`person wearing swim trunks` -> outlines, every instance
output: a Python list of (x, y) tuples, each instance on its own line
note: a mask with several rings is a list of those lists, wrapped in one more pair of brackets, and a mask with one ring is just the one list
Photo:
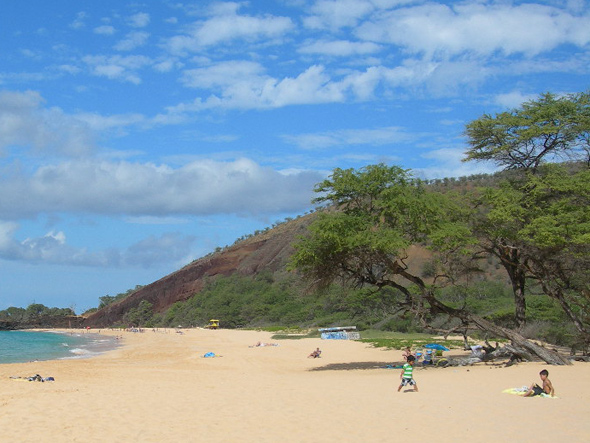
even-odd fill
[(413, 386), (413, 391), (418, 392), (418, 388), (417, 384), (413, 378), (413, 371), (414, 367), (413, 366), (415, 362), (415, 358), (412, 354), (407, 357), (407, 363), (404, 364), (400, 375), (401, 382), (398, 388), (398, 392), (405, 386), (409, 385)]
[(540, 377), (542, 381), (542, 387), (537, 384), (532, 384), (529, 388), (529, 390), (525, 393), (524, 397), (535, 396), (545, 394), (549, 395), (554, 396), (554, 390), (553, 386), (551, 382), (548, 378), (548, 371), (544, 369), (540, 373)]

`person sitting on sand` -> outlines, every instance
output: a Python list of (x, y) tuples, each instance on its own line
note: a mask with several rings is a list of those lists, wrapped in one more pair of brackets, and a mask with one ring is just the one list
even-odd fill
[(308, 358), (320, 358), (322, 352), (319, 347), (317, 349), (308, 355)]
[(418, 392), (418, 388), (417, 384), (413, 378), (413, 366), (415, 362), (415, 357), (411, 354), (407, 359), (407, 363), (404, 364), (400, 375), (401, 382), (398, 388), (398, 393), (403, 386), (409, 385), (413, 386), (414, 392)]
[(402, 356), (405, 362), (406, 360), (407, 362), (408, 357), (412, 355), (413, 357), (413, 354), (410, 347), (406, 347), (403, 353), (402, 352)]
[(535, 396), (545, 394), (549, 395), (554, 396), (554, 390), (553, 386), (551, 382), (548, 378), (548, 371), (544, 369), (544, 370), (540, 371), (540, 377), (542, 381), (542, 387), (537, 384), (533, 383), (529, 388), (529, 390), (525, 393), (524, 397)]

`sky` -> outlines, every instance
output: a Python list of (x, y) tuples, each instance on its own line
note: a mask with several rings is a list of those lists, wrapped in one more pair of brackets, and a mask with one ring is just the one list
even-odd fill
[(511, 110), (545, 92), (563, 94), (588, 91), (590, 81), (590, 1), (518, 1), (306, 0), (206, 1), (159, 0), (141, 1), (110, 0), (3, 0), (0, 25), (0, 309), (37, 303), (52, 307), (71, 307), (78, 313), (99, 305), (99, 298), (150, 283), (235, 240), (312, 209), (313, 187), (337, 168), (358, 168), (375, 163), (402, 166), (421, 178), (455, 177), (493, 171), (493, 164), (462, 162), (467, 145), (463, 133), (466, 124), (480, 116)]

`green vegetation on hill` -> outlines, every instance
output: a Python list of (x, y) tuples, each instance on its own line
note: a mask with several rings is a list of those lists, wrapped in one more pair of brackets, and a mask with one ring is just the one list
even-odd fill
[[(430, 318), (426, 327), (413, 316), (395, 312), (395, 306), (401, 295), (388, 288), (378, 291), (348, 288), (334, 285), (321, 292), (308, 293), (300, 278), (290, 273), (263, 273), (255, 276), (241, 276), (236, 274), (209, 280), (204, 289), (187, 301), (175, 303), (165, 313), (154, 313), (151, 303), (144, 301), (127, 313), (123, 326), (162, 327), (190, 327), (206, 325), (211, 318), (219, 318), (223, 328), (257, 327), (272, 331), (295, 330), (299, 331), (321, 327), (354, 325), (361, 330), (378, 330), (382, 332), (410, 333), (418, 337), (422, 333), (434, 333), (448, 320), (443, 316)], [(512, 296), (508, 287), (499, 282), (481, 281), (459, 293), (450, 291), (440, 297), (457, 306), (467, 306), (469, 310), (491, 320), (513, 327)], [(559, 306), (546, 298), (538, 296), (531, 296), (528, 327), (533, 337), (543, 339), (558, 344), (572, 344), (573, 330), (565, 321)], [(392, 338), (388, 338), (392, 347), (400, 345)]]

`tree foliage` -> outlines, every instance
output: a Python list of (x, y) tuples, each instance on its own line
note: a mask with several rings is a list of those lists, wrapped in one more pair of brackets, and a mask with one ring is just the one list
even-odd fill
[(10, 307), (4, 310), (0, 311), (0, 321), (5, 321), (18, 323), (20, 322), (24, 323), (32, 321), (42, 317), (64, 317), (75, 316), (74, 311), (70, 308), (48, 307), (42, 304), (32, 303), (26, 308), (14, 307)]
[(542, 94), (539, 99), (526, 102), (518, 109), (493, 115), (486, 114), (468, 124), (465, 131), (470, 146), (465, 160), (490, 161), (505, 169), (528, 169), (534, 171), (545, 161), (579, 160), (590, 161), (590, 93), (572, 94), (560, 97), (550, 93)]
[[(441, 312), (460, 321), (464, 328), (472, 325), (510, 339), (525, 351), (539, 356), (549, 363), (568, 364), (565, 359), (530, 342), (516, 332), (503, 328), (475, 315), (464, 307), (456, 308), (444, 302), (438, 295), (439, 289), (474, 270), (470, 264), (471, 248), (475, 242), (470, 230), (465, 224), (461, 209), (442, 193), (429, 192), (419, 180), (413, 179), (408, 171), (382, 164), (363, 168), (359, 171), (337, 169), (331, 176), (316, 187), (316, 191), (323, 194), (315, 201), (330, 204), (309, 227), (309, 235), (296, 243), (291, 266), (301, 272), (317, 286), (324, 286), (335, 281), (359, 286), (388, 287), (396, 289), (405, 296), (403, 300), (397, 300), (398, 307), (424, 318)], [(421, 244), (430, 248), (440, 262), (446, 264), (444, 275), (438, 275), (428, 284), (408, 262), (408, 248), (416, 244)]]
[(317, 219), (310, 227), (310, 235), (301, 239), (295, 246), (296, 251), (292, 258), (291, 267), (300, 270), (318, 286), (325, 286), (337, 280), (358, 285), (389, 286), (398, 289), (410, 298), (410, 288), (400, 282), (423, 285), (416, 273), (411, 273), (406, 262), (410, 245), (422, 243), (442, 253), (459, 255), (471, 241), (469, 231), (454, 215), (461, 211), (442, 194), (429, 192), (422, 182), (413, 178), (406, 170), (381, 164), (368, 166), (358, 171), (336, 169), (331, 176), (316, 187), (316, 191), (322, 195), (314, 201), (331, 204), (327, 209), (319, 213)]
[[(526, 307), (525, 288), (532, 281), (539, 285), (545, 294), (556, 298), (586, 341), (590, 341), (587, 325), (581, 319), (587, 316), (583, 303), (575, 302), (577, 309), (570, 305), (565, 294), (588, 293), (588, 288), (581, 285), (580, 273), (588, 253), (585, 247), (589, 244), (588, 207), (588, 169), (579, 163), (556, 165), (547, 163), (560, 159), (570, 159), (589, 161), (590, 145), (590, 96), (587, 92), (560, 97), (545, 93), (537, 100), (524, 103), (520, 109), (491, 116), (487, 115), (468, 124), (466, 131), (471, 147), (466, 153), (466, 160), (487, 160), (519, 173), (509, 176), (499, 188), (487, 187), (476, 200), (477, 209), (471, 220), (472, 230), (480, 238), (483, 251), (498, 257), (506, 270), (512, 284), (515, 302), (515, 321), (520, 328), (524, 327)], [(579, 300), (579, 296), (572, 294), (573, 300)]]

